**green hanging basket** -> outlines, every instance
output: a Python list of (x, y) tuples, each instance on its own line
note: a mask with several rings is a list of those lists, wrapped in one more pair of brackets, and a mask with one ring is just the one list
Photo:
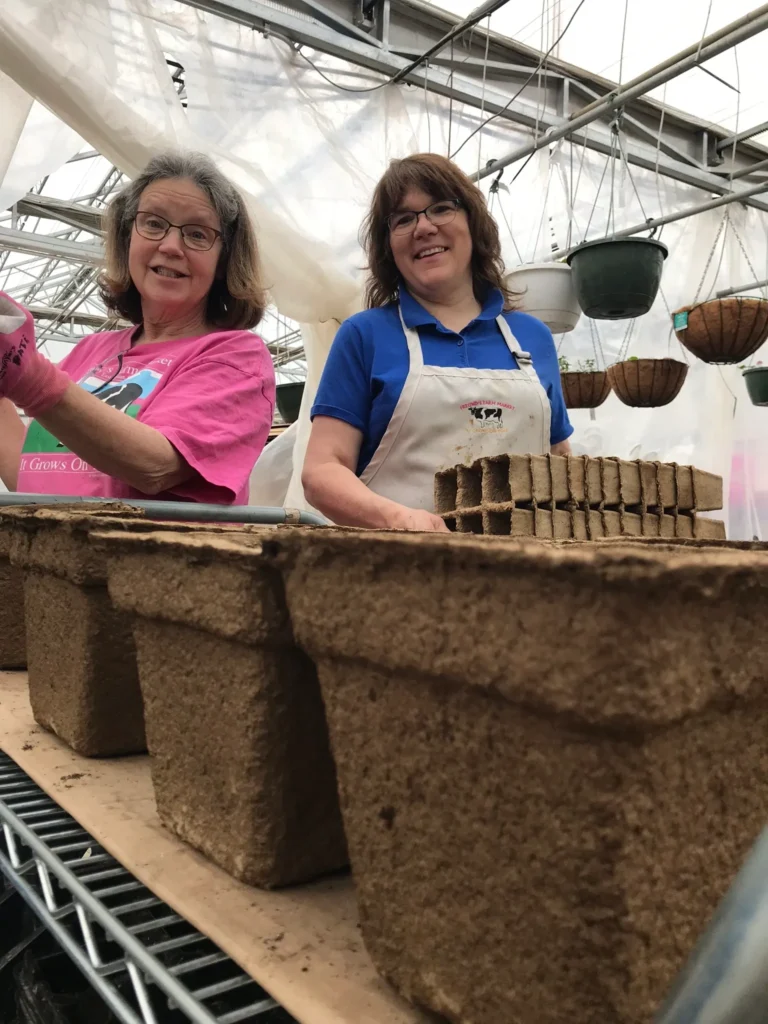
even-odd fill
[(664, 260), (668, 254), (668, 247), (661, 242), (650, 238), (623, 238), (602, 240), (584, 243), (571, 252), (567, 259), (573, 271), (573, 282), (577, 298), (584, 313), (590, 318), (613, 320), (633, 318), (648, 313), (655, 299), (660, 285)]
[(305, 384), (301, 382), (292, 382), (276, 385), (276, 403), (281, 416), (286, 423), (290, 424), (295, 422), (299, 416)]
[(756, 366), (747, 368), (743, 371), (743, 375), (749, 396), (753, 404), (757, 406), (768, 406), (768, 366)]

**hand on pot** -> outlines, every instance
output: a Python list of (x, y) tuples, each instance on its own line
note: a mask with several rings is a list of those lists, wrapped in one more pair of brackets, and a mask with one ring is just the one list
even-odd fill
[(7, 397), (29, 415), (34, 417), (48, 410), (60, 400), (70, 383), (70, 378), (47, 359), (39, 354), (36, 347), (34, 322), (30, 313), (4, 293), (0, 291), (0, 398)]
[(435, 514), (425, 510), (408, 508), (404, 506), (399, 506), (397, 512), (390, 525), (391, 529), (419, 532), (449, 532), (448, 528), (443, 519)]

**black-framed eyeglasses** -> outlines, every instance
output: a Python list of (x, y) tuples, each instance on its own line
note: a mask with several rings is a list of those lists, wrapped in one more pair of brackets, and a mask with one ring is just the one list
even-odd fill
[(177, 228), (180, 232), (183, 243), (187, 248), (199, 251), (205, 251), (210, 250), (218, 238), (223, 237), (221, 232), (205, 225), (193, 224), (176, 225), (170, 222), (165, 218), (156, 214), (143, 211), (138, 211), (135, 217), (134, 222), (138, 234), (147, 239), (158, 241), (164, 238), (172, 228)]
[(415, 229), (419, 218), (423, 214), (429, 222), (437, 226), (448, 223), (454, 219), (457, 212), (461, 207), (460, 199), (453, 198), (432, 203), (425, 209), (418, 211), (398, 211), (388, 216), (388, 226), (391, 234), (403, 234)]

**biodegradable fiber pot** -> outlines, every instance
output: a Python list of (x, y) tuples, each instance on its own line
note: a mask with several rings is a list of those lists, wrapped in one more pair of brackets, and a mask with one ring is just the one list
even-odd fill
[(24, 622), (23, 577), (21, 570), (11, 565), (9, 556), (12, 527), (0, 509), (0, 669), (18, 669), (26, 667), (26, 648)]
[(680, 391), (687, 375), (688, 367), (685, 363), (669, 358), (661, 359), (629, 359), (608, 367), (607, 372), (611, 387), (624, 404), (634, 407), (660, 407), (671, 403)]
[(506, 283), (510, 290), (517, 295), (517, 307), (544, 322), (554, 335), (572, 331), (580, 320), (581, 310), (573, 287), (571, 267), (563, 263), (552, 262), (524, 265), (514, 269), (506, 277)]
[(573, 282), (580, 307), (589, 318), (614, 320), (637, 317), (647, 313), (652, 306), (660, 285), (664, 261), (669, 251), (662, 242), (649, 238), (623, 238), (585, 242), (570, 253), (568, 261), (573, 271)]
[(606, 371), (566, 371), (561, 373), (561, 382), (566, 408), (594, 408), (602, 405), (607, 398), (611, 388)]
[[(264, 545), (282, 565), (296, 639), (316, 658), (329, 723), (364, 939), (378, 969), (408, 998), (461, 1024), (560, 1024), (591, 1021), (648, 1024), (768, 817), (768, 685), (763, 668), (768, 652), (768, 552), (622, 542), (561, 545), (433, 535), (335, 534), (318, 530), (311, 535), (277, 534)], [(563, 643), (550, 642), (555, 624), (570, 624)]]
[(276, 390), (276, 401), (279, 412), (285, 422), (290, 424), (298, 420), (305, 386), (303, 382), (291, 382), (277, 385)]
[(672, 315), (676, 334), (681, 344), (704, 362), (720, 364), (740, 363), (759, 349), (768, 336), (768, 300), (757, 298), (728, 297), (709, 301), (680, 309)]
[(768, 406), (768, 366), (756, 366), (745, 369), (743, 373), (749, 396), (753, 404), (757, 406)]
[(12, 564), (23, 570), (29, 692), (34, 718), (80, 754), (93, 757), (142, 752), (146, 749), (143, 718), (133, 642), (128, 619), (113, 608), (106, 589), (106, 568), (103, 558), (88, 544), (88, 533), (106, 521), (129, 518), (135, 523), (143, 513), (112, 502), (83, 511), (83, 505), (15, 509), (10, 551)]
[(229, 873), (248, 884), (271, 887), (304, 881), (347, 865), (348, 859), (322, 701), (314, 663), (294, 644), (280, 576), (262, 556), (257, 534), (176, 534), (170, 531), (143, 536), (109, 533), (94, 539), (108, 558), (110, 592), (117, 607), (135, 617), (134, 628), (158, 814), (165, 825)]

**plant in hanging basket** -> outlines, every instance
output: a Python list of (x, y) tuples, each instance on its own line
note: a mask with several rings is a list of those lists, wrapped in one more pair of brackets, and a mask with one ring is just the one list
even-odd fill
[(571, 371), (568, 362), (564, 357), (560, 357), (559, 362), (561, 372), (560, 377), (566, 408), (594, 408), (601, 405), (606, 399), (611, 389), (606, 371), (597, 370), (594, 360), (589, 359), (577, 363), (575, 370)]
[(684, 307), (673, 314), (673, 323), (677, 337), (684, 346), (705, 363), (738, 363), (755, 352), (768, 339), (768, 300), (751, 297), (735, 297), (731, 296)]
[(685, 363), (669, 358), (655, 359), (634, 357), (608, 367), (607, 372), (611, 387), (624, 404), (634, 407), (659, 407), (669, 404), (679, 393), (688, 371), (688, 367)]
[(622, 238), (587, 242), (574, 249), (567, 258), (573, 272), (573, 283), (580, 306), (587, 317), (611, 320), (633, 318), (647, 313), (653, 304), (660, 284), (664, 260), (668, 253), (667, 247), (661, 242), (651, 238)]
[(756, 366), (745, 368), (742, 374), (745, 380), (749, 396), (753, 404), (757, 406), (768, 406), (768, 366), (756, 365)]

